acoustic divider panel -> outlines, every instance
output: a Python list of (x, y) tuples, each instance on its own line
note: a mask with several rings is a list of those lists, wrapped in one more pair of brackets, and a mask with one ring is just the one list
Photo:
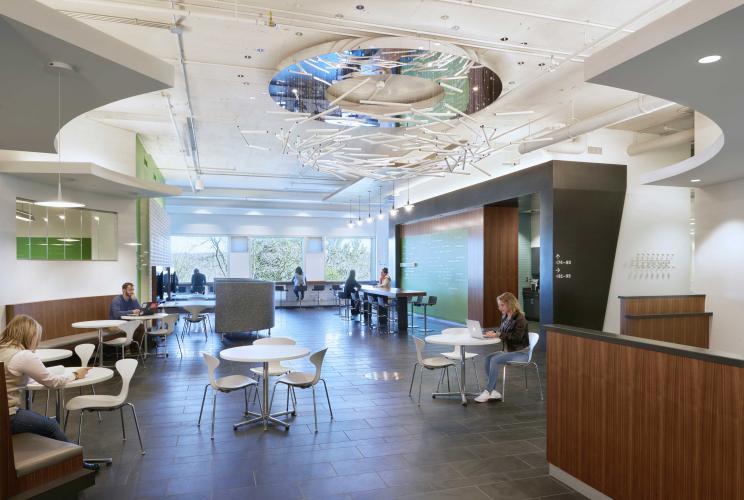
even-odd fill
[(219, 334), (253, 332), (273, 328), (275, 319), (274, 314), (274, 282), (235, 278), (215, 278), (215, 331)]

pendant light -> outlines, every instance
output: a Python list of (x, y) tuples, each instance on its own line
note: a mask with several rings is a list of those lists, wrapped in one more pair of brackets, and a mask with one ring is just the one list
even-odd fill
[(366, 220), (368, 224), (371, 224), (374, 220), (374, 219), (371, 215), (371, 190), (368, 190), (368, 216)]
[(361, 196), (358, 196), (358, 217), (356, 222), (358, 226), (361, 226), (363, 223), (361, 217)]
[(384, 215), (382, 211), (382, 199), (381, 194), (382, 188), (383, 187), (379, 186), (379, 212), (377, 216), (378, 220), (382, 220), (384, 219)]
[(67, 63), (55, 61), (48, 63), (49, 67), (56, 69), (58, 77), (58, 128), (57, 141), (58, 163), (58, 182), (57, 199), (38, 202), (34, 203), (40, 206), (58, 208), (80, 208), (85, 206), (85, 204), (65, 200), (62, 198), (61, 177), (61, 149), (62, 145), (61, 126), (61, 70), (74, 71), (72, 67)]
[(413, 211), (414, 205), (410, 203), (410, 177), (408, 181), (407, 203), (404, 207), (407, 212)]
[(350, 198), (349, 203), (349, 218), (347, 226), (350, 229), (354, 227), (354, 224), (352, 218), (352, 201)]
[(396, 197), (395, 188), (395, 181), (393, 181), (393, 203), (392, 207), (389, 212), (390, 216), (392, 217), (396, 217), (398, 213), (398, 210), (395, 206), (395, 195)]

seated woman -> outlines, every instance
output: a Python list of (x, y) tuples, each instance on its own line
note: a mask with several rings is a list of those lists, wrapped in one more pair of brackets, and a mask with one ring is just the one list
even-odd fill
[(484, 333), (484, 337), (492, 338), (498, 336), (503, 342), (504, 350), (487, 355), (485, 359), (485, 368), (488, 380), (485, 390), (474, 401), (481, 403), (502, 398), (501, 394), (496, 390), (498, 379), (504, 365), (510, 361), (527, 361), (529, 345), (528, 324), (516, 298), (513, 294), (507, 292), (498, 296), (497, 303), (503, 319), (497, 332), (490, 331)]
[[(72, 374), (53, 375), (35, 353), (42, 333), (40, 324), (27, 315), (17, 315), (8, 323), (0, 338), (0, 362), (4, 363), (11, 434), (32, 433), (62, 441), (68, 441), (55, 419), (21, 408), (21, 390), (25, 388), (30, 378), (49, 388), (56, 388), (74, 380), (85, 377), (90, 368), (78, 368)], [(85, 464), (86, 468), (97, 470), (98, 464)]]
[(391, 279), (389, 275), (388, 269), (387, 267), (383, 267), (380, 274), (379, 281), (376, 285), (376, 287), (383, 288), (387, 288), (387, 289), (391, 288)]
[(352, 300), (352, 304), (351, 315), (358, 315), (360, 311), (360, 305), (358, 297), (358, 290), (361, 289), (361, 285), (357, 282), (356, 277), (355, 270), (351, 269), (343, 288), (343, 297), (347, 298)]
[(293, 290), (297, 300), (304, 300), (304, 293), (307, 287), (307, 283), (302, 268), (298, 266), (295, 270), (295, 273), (293, 279)]

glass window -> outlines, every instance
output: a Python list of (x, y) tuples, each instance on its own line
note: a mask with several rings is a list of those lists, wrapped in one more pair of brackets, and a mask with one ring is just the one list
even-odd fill
[(326, 244), (325, 267), (325, 279), (328, 281), (345, 281), (350, 270), (355, 269), (357, 280), (362, 281), (371, 279), (371, 271), (373, 258), (372, 251), (372, 239), (368, 238), (328, 238)]
[(16, 199), (16, 229), (17, 259), (29, 260), (117, 260), (117, 214), (86, 209), (67, 209), (38, 206), (31, 200)]
[(205, 275), (207, 282), (213, 282), (214, 278), (229, 277), (228, 258), (229, 239), (225, 236), (171, 236), (171, 244), (172, 266), (175, 271), (179, 283), (184, 284), (190, 283), (194, 270), (198, 268), (200, 273)]
[(294, 275), (295, 268), (303, 265), (303, 238), (253, 238), (250, 245), (251, 249), (253, 275), (254, 279), (273, 281), (290, 281)]

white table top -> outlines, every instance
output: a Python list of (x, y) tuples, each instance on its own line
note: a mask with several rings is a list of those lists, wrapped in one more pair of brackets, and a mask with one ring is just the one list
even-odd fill
[(74, 354), (71, 350), (63, 349), (38, 349), (34, 353), (41, 359), (42, 363), (45, 363), (65, 359), (70, 357)]
[(442, 334), (425, 336), (425, 340), (427, 343), (444, 345), (459, 346), (481, 346), (497, 344), (501, 342), (501, 341), (498, 337), (478, 339), (471, 337), (466, 328), (450, 328), (443, 330)]
[(170, 315), (166, 313), (154, 313), (154, 314), (142, 316), (122, 316), (121, 318), (124, 320), (133, 320), (142, 321), (162, 319)]
[[(97, 367), (93, 367), (84, 378), (68, 382), (64, 387), (66, 389), (92, 385), (111, 379), (114, 375), (114, 371), (107, 368)], [(49, 388), (40, 384), (36, 381), (30, 380), (27, 386), (27, 390), (48, 390)], [(64, 367), (64, 372), (69, 374), (80, 367)], [(59, 370), (53, 370), (58, 367), (50, 367), (50, 371), (55, 372)]]
[(96, 329), (112, 327), (116, 327), (124, 324), (127, 321), (119, 320), (93, 320), (91, 321), (85, 321), (73, 323), (71, 326), (74, 328), (87, 329), (91, 328)]
[(260, 362), (262, 363), (295, 359), (307, 356), (310, 352), (309, 348), (293, 345), (253, 345), (249, 346), (243, 346), (226, 349), (220, 352), (220, 357), (228, 361), (245, 362)]

